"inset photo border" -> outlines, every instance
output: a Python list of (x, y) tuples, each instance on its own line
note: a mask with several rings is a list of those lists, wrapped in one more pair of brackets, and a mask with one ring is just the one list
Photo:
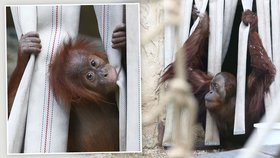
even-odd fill
[(81, 4), (13, 5), (5, 5), (5, 58), (4, 71), (6, 83), (5, 87), (6, 105), (4, 113), (6, 117), (7, 155), (57, 154), (61, 155), (66, 154), (117, 153), (130, 153), (142, 151), (141, 102), (141, 82), (139, 14), (139, 3), (111, 3), (99, 4)]

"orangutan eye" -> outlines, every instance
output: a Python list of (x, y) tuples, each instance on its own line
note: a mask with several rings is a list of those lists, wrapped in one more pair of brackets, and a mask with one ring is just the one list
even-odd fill
[(86, 78), (91, 81), (94, 79), (94, 74), (91, 72), (90, 72), (86, 74)]
[(212, 83), (212, 87), (215, 89), (218, 89), (219, 87), (220, 86), (216, 83)]
[(214, 86), (217, 90), (219, 87), (220, 86), (216, 83), (214, 83)]
[(94, 68), (95, 66), (96, 68), (97, 64), (95, 60), (93, 60), (92, 59), (91, 64)]

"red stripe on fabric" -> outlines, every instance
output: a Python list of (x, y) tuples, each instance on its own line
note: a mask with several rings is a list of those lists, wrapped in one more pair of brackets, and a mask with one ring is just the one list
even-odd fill
[[(45, 137), (44, 152), (45, 154), (46, 152), (47, 143), (48, 135), (48, 130), (49, 120), (50, 104), (50, 87), (49, 85), (48, 96), (47, 112), (46, 122)], [(54, 41), (53, 40), (51, 55), (50, 60), (51, 62), (53, 57), (54, 51), (54, 50), (56, 39), (58, 27), (58, 6), (56, 6), (56, 22), (55, 26)]]

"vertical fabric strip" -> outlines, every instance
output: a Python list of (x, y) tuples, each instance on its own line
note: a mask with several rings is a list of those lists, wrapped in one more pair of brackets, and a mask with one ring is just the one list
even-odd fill
[[(50, 90), (50, 86), (48, 86), (48, 99), (46, 117), (46, 122), (45, 137), (44, 152), (45, 154), (47, 150), (48, 131), (49, 125), (49, 119), (50, 105), (50, 101), (51, 97), (50, 99), (51, 94)], [(56, 17), (55, 24), (56, 22), (55, 26), (54, 39), (52, 44), (52, 48), (50, 60), (51, 62), (53, 57), (55, 45), (56, 39), (58, 28), (58, 6), (56, 6)]]
[(105, 18), (106, 20), (105, 11), (106, 10), (105, 5), (103, 5), (102, 14), (102, 27), (103, 25), (102, 31), (102, 35), (103, 45), (105, 46), (104, 50), (105, 48), (105, 51), (107, 51), (107, 47), (106, 47), (104, 42), (105, 40)]
[[(208, 73), (215, 75), (219, 72), (221, 72), (222, 62), (222, 43), (223, 23), (223, 19), (224, 1), (222, 0), (209, 0), (209, 16), (210, 20), (209, 27), (209, 32), (212, 32), (209, 34), (208, 51)], [(215, 120), (212, 117), (208, 110), (207, 109), (206, 115), (205, 136), (205, 145), (220, 145), (220, 142), (218, 130)]]
[[(21, 25), (20, 16), (19, 11), (20, 7), (18, 5), (17, 9), (17, 13), (18, 17), (17, 20), (19, 25)], [(21, 26), (20, 28), (19, 26), (20, 32), (22, 32)]]
[[(53, 116), (55, 104), (55, 99), (53, 93), (52, 94), (52, 105), (51, 120), (50, 129), (49, 144), (49, 153), (51, 148), (52, 133), (52, 129), (53, 125), (52, 127), (53, 119), (54, 119)], [(62, 20), (63, 8), (64, 7), (60, 6), (60, 14), (59, 23), (58, 38), (57, 46), (56, 47), (58, 48), (60, 44), (61, 32), (62, 24)], [(49, 61), (52, 62), (52, 60)]]
[[(237, 70), (237, 74), (236, 97), (236, 101), (235, 112), (234, 125), (234, 129), (233, 134), (236, 135), (245, 134), (245, 109), (246, 81), (246, 73), (247, 57), (248, 39), (249, 35), (250, 25), (246, 26), (241, 20), (241, 22), (239, 26), (238, 47), (238, 53)], [(253, 0), (242, 0), (242, 4), (244, 11), (247, 9), (252, 10), (253, 2)]]
[[(42, 120), (41, 135), (40, 151), (41, 152), (42, 152), (42, 148), (43, 136), (44, 127), (45, 113), (46, 97), (47, 81), (47, 75), (48, 73), (49, 72), (45, 71), (45, 77), (46, 81), (45, 79), (44, 90), (44, 100), (43, 105)], [(54, 24), (53, 23), (54, 17), (53, 19), (54, 13), (54, 7), (52, 7), (52, 17), (51, 32), (49, 40), (48, 48), (47, 53), (45, 64), (45, 70), (48, 70), (48, 61), (50, 49), (52, 37), (53, 35)]]
[(106, 42), (105, 47), (106, 45), (106, 50), (108, 50), (108, 46), (109, 48), (108, 43), (110, 42), (108, 42), (109, 28), (110, 24), (109, 21), (110, 19), (108, 18), (112, 17), (110, 15), (110, 7), (111, 6), (107, 5), (106, 15), (107, 15), (106, 19), (107, 17), (106, 22), (106, 37), (105, 35), (106, 39), (103, 40)]
[(53, 119), (54, 107), (54, 97), (52, 94), (52, 106), (51, 117), (50, 130), (49, 143), (48, 141), (49, 145), (48, 151), (50, 154), (51, 150), (50, 152), (51, 147), (52, 133), (52, 129), (53, 125), (52, 127), (53, 123)]

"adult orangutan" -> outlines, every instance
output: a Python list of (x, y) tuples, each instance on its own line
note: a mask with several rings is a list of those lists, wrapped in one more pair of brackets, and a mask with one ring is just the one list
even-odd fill
[[(66, 40), (57, 51), (55, 56), (49, 67), (49, 74), (50, 86), (58, 103), (65, 106), (71, 106), (67, 151), (77, 151), (81, 152), (94, 151), (119, 151), (119, 113), (115, 98), (115, 91), (117, 87), (116, 83), (117, 77), (117, 73), (113, 66), (108, 63), (107, 55), (103, 52), (97, 51), (94, 43), (84, 38), (78, 37), (78, 38)], [(18, 61), (17, 66), (9, 82), (9, 113), (12, 107), (13, 101), (15, 95), (21, 78), (27, 63), (31, 54), (39, 55), (41, 47), (39, 34), (35, 32), (29, 32), (21, 37), (19, 42), (18, 57)], [(120, 25), (113, 31), (112, 47), (117, 48), (125, 47), (126, 43), (125, 25)]]
[[(197, 15), (201, 17), (199, 24), (193, 33), (184, 44), (182, 48), (186, 56), (187, 56), (186, 73), (188, 73), (188, 80), (192, 86), (193, 92), (199, 103), (199, 114), (198, 118), (205, 128), (205, 114), (206, 108), (208, 109), (215, 120), (219, 131), (221, 141), (221, 145), (227, 146), (236, 145), (243, 145), (245, 141), (253, 129), (253, 124), (259, 121), (265, 111), (264, 106), (264, 97), (265, 93), (269, 92), (269, 87), (274, 79), (276, 71), (263, 46), (260, 37), (256, 31), (257, 27), (257, 16), (253, 12), (246, 10), (242, 15), (242, 20), (246, 25), (250, 24), (250, 30), (248, 44), (250, 64), (249, 73), (246, 85), (246, 112), (245, 116), (246, 126), (246, 134), (239, 136), (233, 136), (234, 117), (236, 94), (236, 76), (227, 72), (221, 72), (215, 75), (214, 77), (206, 73), (206, 65), (207, 54), (204, 49), (209, 36), (209, 19), (207, 13)], [(172, 63), (167, 67), (167, 71), (162, 75), (162, 83), (174, 77), (174, 67)]]

